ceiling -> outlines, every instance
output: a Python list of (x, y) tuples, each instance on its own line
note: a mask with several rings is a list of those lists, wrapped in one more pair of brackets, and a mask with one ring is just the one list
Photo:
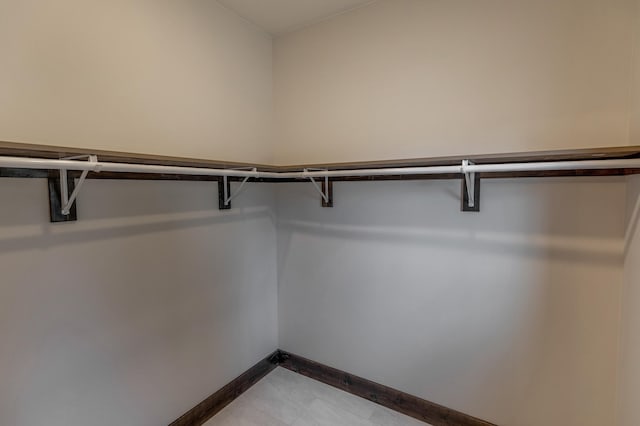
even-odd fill
[(327, 18), (332, 16), (373, 2), (372, 0), (217, 0), (223, 5), (271, 34), (276, 35), (288, 32)]

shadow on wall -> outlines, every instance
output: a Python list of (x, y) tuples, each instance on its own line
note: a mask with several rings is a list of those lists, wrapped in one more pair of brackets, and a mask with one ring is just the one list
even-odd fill
[(278, 186), (278, 243), (280, 335), (282, 348), (498, 424), (609, 425), (613, 415), (619, 294), (623, 265), (625, 188), (624, 179), (484, 180), (480, 213), (459, 212), (459, 181), (335, 183), (333, 209), (322, 209), (313, 188), (303, 184)]
[(279, 223), (282, 231), (292, 233), (300, 232), (319, 235), (331, 238), (343, 238), (361, 241), (386, 242), (398, 244), (429, 245), (443, 250), (452, 249), (471, 252), (483, 250), (498, 254), (537, 256), (550, 256), (556, 259), (583, 262), (593, 262), (620, 266), (623, 259), (623, 241), (619, 239), (605, 239), (585, 238), (579, 239), (541, 235), (520, 235), (492, 232), (456, 230), (444, 230), (437, 228), (414, 228), (340, 225), (301, 221), (287, 221)]
[[(440, 182), (436, 181), (377, 183), (335, 183), (335, 209), (324, 210), (307, 203), (318, 198), (314, 192), (301, 186), (284, 190), (294, 192), (285, 202), (280, 194), (283, 213), (277, 219), (282, 238), (295, 233), (306, 233), (329, 238), (340, 238), (357, 241), (380, 242), (433, 246), (444, 250), (449, 249), (473, 252), (478, 250), (534, 256), (549, 256), (559, 259), (621, 265), (624, 254), (624, 227), (622, 221), (624, 202), (621, 187), (623, 180), (614, 178), (607, 181), (590, 179), (575, 180), (557, 179), (553, 181), (534, 179), (513, 181), (485, 180), (483, 184), (483, 200), (481, 213), (464, 213), (459, 211), (460, 193), (458, 182)], [(593, 185), (600, 185), (602, 199), (594, 198)], [(303, 210), (303, 215), (290, 213), (286, 204), (293, 204), (298, 211)], [(495, 201), (499, 193), (508, 194), (508, 198)], [(286, 245), (282, 249), (287, 252)]]
[(640, 220), (640, 176), (631, 176), (628, 180), (627, 209), (625, 239), (625, 258), (628, 252)]
[(249, 187), (234, 203), (234, 210), (219, 212), (215, 184), (191, 182), (88, 181), (79, 198), (79, 220), (73, 223), (49, 224), (46, 181), (37, 179), (0, 179), (0, 198), (11, 201), (0, 206), (0, 378), (0, 425), (122, 425), (167, 424), (277, 348), (277, 288), (273, 191), (266, 185)]
[(276, 221), (269, 188), (261, 193), (258, 188), (248, 189), (245, 197), (234, 199), (234, 209), (229, 211), (218, 211), (217, 184), (209, 182), (87, 181), (78, 200), (78, 222), (53, 224), (49, 222), (46, 181), (41, 179), (11, 179), (3, 181), (8, 184), (2, 188), (6, 198), (12, 200), (11, 206), (0, 211), (0, 252), (12, 252), (36, 248), (44, 249), (54, 246), (128, 237), (145, 234), (196, 227), (231, 224), (249, 220), (266, 219), (274, 225)]

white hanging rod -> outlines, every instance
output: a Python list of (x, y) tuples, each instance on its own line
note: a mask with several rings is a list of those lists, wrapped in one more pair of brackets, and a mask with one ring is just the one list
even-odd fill
[(640, 168), (640, 158), (630, 159), (585, 160), (542, 162), (479, 164), (467, 164), (463, 162), (459, 165), (439, 166), (383, 168), (340, 170), (310, 170), (295, 172), (266, 172), (254, 170), (221, 169), (192, 167), (154, 165), (105, 162), (98, 162), (18, 157), (0, 156), (0, 167), (28, 169), (94, 171), (133, 173), (168, 174), (239, 177), (279, 179), (308, 179), (312, 177), (353, 177), (399, 175), (423, 175), (509, 172), (583, 170), (594, 169), (613, 169)]

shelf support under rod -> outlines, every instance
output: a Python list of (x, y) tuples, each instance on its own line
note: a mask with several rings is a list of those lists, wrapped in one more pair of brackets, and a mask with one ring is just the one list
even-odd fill
[[(70, 214), (70, 210), (74, 203), (84, 183), (89, 172), (89, 170), (83, 170), (78, 182), (70, 196), (69, 197), (68, 177), (66, 169), (60, 169), (60, 179), (62, 203), (62, 207), (61, 211), (62, 215), (67, 216)], [(88, 158), (89, 163), (95, 166), (96, 170), (94, 171), (98, 171), (98, 160), (96, 155), (90, 155), (86, 156), (82, 156), (67, 158), (64, 160), (73, 160), (81, 158)]]
[[(325, 175), (322, 182), (322, 188), (318, 183), (313, 176), (308, 176), (308, 177), (316, 190), (322, 197), (322, 207), (333, 207), (333, 184), (329, 181), (329, 177)], [(325, 169), (311, 169), (305, 168), (304, 171), (305, 174), (312, 170), (319, 171), (328, 171)]]
[(462, 160), (462, 171), (464, 174), (466, 185), (467, 194), (468, 202), (468, 207), (473, 208), (475, 205), (474, 192), (475, 194), (475, 172), (467, 172), (466, 170), (468, 166), (474, 164), (467, 160)]
[(461, 202), (461, 210), (469, 212), (479, 212), (480, 210), (479, 200), (480, 196), (480, 174), (474, 171), (470, 172), (468, 167), (476, 165), (474, 163), (468, 160), (462, 160), (461, 171), (464, 177), (462, 181)]
[[(231, 194), (231, 190), (230, 185), (229, 176), (226, 175), (222, 177), (222, 182), (219, 182), (219, 193), (221, 196), (219, 197), (220, 201), (219, 209), (225, 210), (231, 208), (231, 201), (237, 197), (244, 190), (246, 183), (250, 180), (251, 176), (244, 177), (235, 193)], [(248, 170), (253, 173), (257, 173), (257, 168), (239, 168), (234, 170)]]

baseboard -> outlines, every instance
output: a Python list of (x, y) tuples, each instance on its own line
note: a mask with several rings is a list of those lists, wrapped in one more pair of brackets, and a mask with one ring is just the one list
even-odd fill
[(284, 351), (279, 351), (278, 360), (280, 366), (347, 392), (435, 426), (495, 426), (493, 424), (397, 390), (348, 373)]
[(210, 396), (176, 420), (169, 425), (171, 426), (198, 426), (202, 425), (256, 383), (270, 372), (277, 367), (281, 352), (277, 351), (262, 360), (238, 377)]
[(244, 373), (210, 396), (168, 426), (199, 426), (203, 424), (278, 366), (282, 367), (363, 398), (435, 426), (497, 426), (493, 424), (397, 390), (322, 364), (278, 349), (272, 354), (259, 362)]

